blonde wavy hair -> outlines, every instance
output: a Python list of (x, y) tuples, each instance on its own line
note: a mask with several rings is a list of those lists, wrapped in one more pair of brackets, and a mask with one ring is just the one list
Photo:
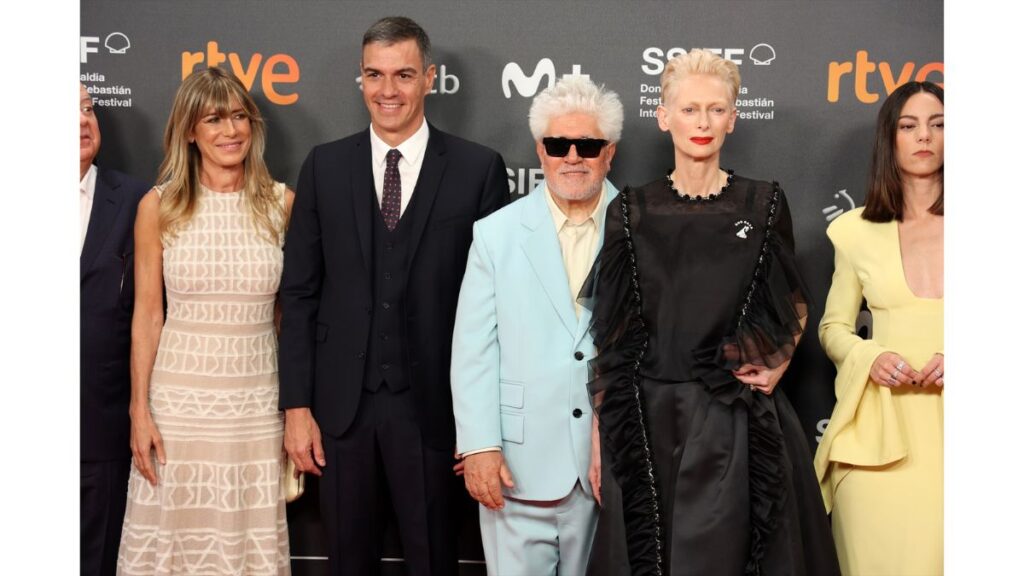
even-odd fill
[(676, 82), (689, 75), (707, 75), (720, 78), (724, 81), (731, 92), (730, 106), (734, 106), (741, 87), (741, 80), (738, 67), (735, 63), (712, 52), (700, 49), (692, 49), (688, 53), (677, 56), (668, 61), (661, 77), (661, 100), (663, 104), (669, 101), (669, 94)]
[(284, 230), (284, 210), (281, 199), (275, 192), (275, 183), (264, 161), (266, 134), (264, 120), (251, 96), (239, 80), (229, 72), (217, 67), (212, 67), (192, 74), (185, 79), (177, 91), (164, 134), (164, 157), (159, 169), (157, 181), (161, 189), (160, 216), (161, 236), (165, 242), (174, 239), (183, 226), (192, 218), (196, 209), (202, 159), (198, 145), (189, 141), (194, 128), (201, 118), (212, 111), (222, 117), (228, 117), (235, 102), (245, 111), (250, 121), (251, 133), (250, 149), (244, 161), (244, 182), (241, 195), (258, 230), (273, 244), (280, 243)]

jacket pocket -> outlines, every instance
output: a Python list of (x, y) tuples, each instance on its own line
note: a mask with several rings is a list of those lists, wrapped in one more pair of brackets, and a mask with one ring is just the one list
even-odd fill
[(510, 414), (502, 412), (500, 416), (501, 418), (501, 424), (502, 440), (520, 444), (524, 443), (524, 416), (515, 414)]
[(524, 386), (520, 384), (503, 381), (500, 384), (500, 391), (499, 395), (500, 401), (500, 405), (512, 408), (523, 408), (524, 402)]

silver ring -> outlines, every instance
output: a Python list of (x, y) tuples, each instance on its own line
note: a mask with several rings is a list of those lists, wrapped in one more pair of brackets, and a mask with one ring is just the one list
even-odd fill
[(756, 389), (755, 385), (751, 384), (749, 386), (751, 392), (755, 392), (756, 390)]
[(890, 374), (889, 380), (893, 381), (897, 380), (898, 376), (901, 373), (897, 372), (894, 372)]
[(943, 372), (941, 368), (936, 368), (936, 369), (934, 372), (936, 378), (941, 378), (943, 374)]
[(887, 381), (890, 386), (894, 386), (896, 383), (895, 377), (891, 376), (887, 379)]
[(902, 359), (897, 363), (896, 367), (896, 371), (902, 373), (902, 370), (905, 365), (904, 359), (903, 361)]

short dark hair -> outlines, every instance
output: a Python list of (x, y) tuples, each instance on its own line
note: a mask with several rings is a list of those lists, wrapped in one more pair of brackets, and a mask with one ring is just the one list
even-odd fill
[[(944, 102), (943, 88), (931, 82), (926, 81), (922, 82), (912, 81), (904, 84), (895, 90), (884, 102), (878, 115), (868, 188), (862, 218), (874, 222), (903, 221), (903, 196), (901, 172), (895, 157), (896, 136), (900, 115), (906, 102), (914, 95), (921, 92), (926, 92), (935, 96), (940, 102)], [(929, 209), (932, 214), (944, 215), (944, 195), (941, 191), (938, 197)], [(939, 177), (943, 177), (943, 169), (940, 168)]]
[(424, 72), (432, 63), (430, 40), (426, 32), (416, 22), (409, 18), (400, 16), (383, 17), (376, 22), (365, 32), (362, 42), (362, 47), (375, 42), (388, 46), (403, 41), (411, 39), (415, 40), (422, 56)]

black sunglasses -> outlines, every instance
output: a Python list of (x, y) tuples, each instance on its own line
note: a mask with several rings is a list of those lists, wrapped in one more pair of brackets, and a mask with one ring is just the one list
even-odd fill
[(608, 140), (601, 139), (585, 138), (573, 139), (558, 137), (546, 137), (541, 140), (548, 156), (555, 157), (563, 157), (567, 156), (572, 146), (576, 146), (576, 151), (579, 156), (583, 158), (595, 158), (600, 154), (603, 147), (609, 143)]

